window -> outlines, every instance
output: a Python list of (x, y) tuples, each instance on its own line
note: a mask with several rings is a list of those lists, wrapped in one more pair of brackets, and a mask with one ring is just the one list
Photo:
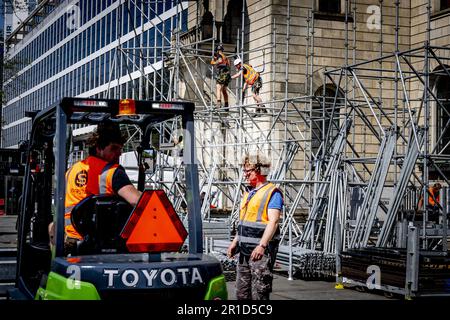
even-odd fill
[(440, 0), (440, 8), (441, 12), (443, 10), (449, 9), (450, 7), (450, 0)]
[[(334, 86), (330, 85), (325, 87), (325, 96), (323, 90), (323, 86), (316, 90), (315, 95), (317, 98), (313, 104), (312, 108), (311, 129), (311, 150), (316, 156), (318, 152), (322, 153), (323, 148), (322, 144), (327, 140), (327, 147), (329, 147), (333, 142), (339, 131), (339, 114), (343, 96), (339, 91), (336, 100), (336, 104), (334, 103), (336, 94), (336, 90)], [(332, 117), (332, 121), (330, 121), (331, 115)]]
[(341, 0), (319, 0), (319, 4), (318, 6), (319, 12), (330, 13), (341, 13)]
[(123, 35), (127, 34), (129, 29), (128, 30), (129, 25), (128, 18), (128, 13), (124, 5), (122, 7), (122, 22), (123, 20), (122, 29), (122, 35)]
[(116, 40), (116, 33), (117, 23), (116, 18), (117, 20), (116, 14), (116, 10), (115, 10), (112, 12), (111, 25), (110, 29), (111, 33), (111, 42)]
[(101, 21), (101, 32), (100, 30), (101, 36), (101, 41), (100, 48), (103, 48), (105, 45), (106, 31), (106, 27), (105, 22), (106, 24), (106, 18), (104, 17)]

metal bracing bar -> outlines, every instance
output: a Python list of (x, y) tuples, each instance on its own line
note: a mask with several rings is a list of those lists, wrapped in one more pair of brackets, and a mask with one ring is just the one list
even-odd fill
[(189, 74), (193, 82), (195, 87), (205, 106), (207, 106), (207, 104), (203, 97), (203, 95), (197, 84), (196, 80), (191, 71), (188, 65), (182, 52), (180, 52), (181, 57), (184, 63), (185, 64)]
[[(315, 243), (311, 243), (314, 238), (314, 225), (318, 218), (320, 209), (323, 215), (324, 206), (326, 205), (325, 196), (329, 188), (328, 184), (319, 184), (315, 193), (315, 201), (314, 201), (308, 218), (305, 225), (303, 234), (300, 239), (300, 245), (304, 248), (311, 245), (311, 249), (314, 249)], [(327, 165), (325, 173), (321, 180), (329, 181), (333, 171), (335, 171), (339, 164), (342, 152), (346, 144), (346, 137), (349, 131), (351, 120), (349, 117), (342, 126), (334, 145), (333, 151), (330, 155), (330, 161)], [(319, 180), (318, 171), (315, 175), (317, 181)], [(319, 226), (318, 235), (321, 229)], [(317, 170), (320, 165), (316, 165)]]
[(403, 60), (404, 60), (417, 76), (417, 78), (424, 86), (424, 95), (427, 93), (431, 95), (436, 102), (449, 117), (450, 117), (450, 113), (442, 104), (436, 96), (432, 90), (429, 86), (426, 86), (426, 84), (424, 80), (423, 80), (415, 69), (409, 61), (403, 56), (401, 56)]
[(211, 192), (211, 188), (213, 184), (214, 176), (217, 166), (217, 162), (218, 158), (216, 157), (215, 156), (211, 171), (207, 173), (209, 177), (206, 192), (206, 194), (201, 207), (202, 218), (205, 219), (208, 213), (208, 217), (209, 217), (210, 209), (209, 200)]
[(409, 116), (410, 118), (412, 130), (413, 130), (414, 138), (418, 148), (419, 148), (418, 136), (417, 135), (416, 129), (414, 124), (415, 122), (413, 117), (409, 100), (408, 95), (406, 89), (406, 85), (404, 80), (403, 73), (397, 54), (395, 57), (396, 59), (397, 66), (401, 81), (404, 94), (404, 97), (408, 111)]
[[(212, 91), (211, 84), (208, 84), (208, 83), (204, 78), (202, 74), (199, 78), (203, 84), (206, 84), (212, 92), (213, 95), (215, 93), (213, 89)], [(227, 93), (231, 96), (235, 98), (236, 98), (235, 94), (228, 88), (227, 89)], [(209, 64), (200, 57), (196, 56), (197, 59), (206, 65), (208, 65)], [(196, 72), (197, 75), (198, 67), (197, 69), (194, 65), (193, 67)], [(192, 63), (188, 60), (187, 60), (190, 65), (192, 65)], [(185, 63), (188, 68), (188, 65), (185, 59)], [(221, 110), (221, 108), (216, 108), (217, 110)], [(184, 54), (182, 54), (186, 57), (188, 55)], [(207, 107), (206, 103), (205, 106), (206, 107)], [(200, 94), (203, 95), (203, 93)], [(196, 84), (196, 81), (195, 82)]]
[[(439, 154), (442, 154), (450, 145), (450, 141), (448, 142), (447, 142), (445, 146), (439, 151)], [(450, 122), (449, 120), (446, 126), (446, 129), (450, 123)]]
[(339, 171), (334, 171), (331, 175), (331, 181), (328, 198), (326, 220), (324, 241), (323, 248), (323, 252), (332, 252), (333, 232), (334, 231), (333, 227), (335, 222), (336, 216), (337, 204), (336, 204), (338, 196), (337, 195), (338, 191), (339, 177)]
[[(339, 90), (341, 84), (342, 76), (342, 71), (339, 77), (338, 86), (336, 87), (335, 94), (333, 101), (331, 115), (329, 119), (329, 123), (327, 132), (325, 136), (325, 140), (324, 145), (326, 147), (328, 143), (328, 138), (330, 137), (331, 133), (331, 129), (334, 122), (333, 120), (335, 120), (333, 118), (336, 106)], [(324, 103), (324, 109), (325, 107), (325, 97), (323, 97)], [(323, 78), (326, 79), (326, 77)]]
[(365, 231), (363, 234), (362, 244), (364, 245), (368, 243), (369, 238), (371, 234), (371, 231), (377, 211), (383, 189), (388, 171), (391, 159), (393, 154), (397, 139), (397, 134), (395, 128), (390, 140), (387, 142), (388, 146), (383, 157), (382, 170), (379, 177), (381, 184), (376, 189), (375, 197), (369, 210), (368, 215), (365, 226)]
[(392, 129), (385, 135), (380, 147), (376, 163), (366, 190), (363, 202), (361, 206), (361, 211), (357, 219), (355, 230), (351, 239), (350, 244), (350, 248), (365, 246), (370, 235), (374, 219), (378, 206), (391, 159), (393, 154), (394, 146), (397, 139), (396, 129)]
[[(372, 72), (395, 73), (395, 67), (394, 69), (372, 68), (364, 68), (351, 66), (353, 70), (358, 71), (365, 71)], [(362, 75), (368, 78), (372, 77), (375, 78), (379, 78), (379, 75)], [(395, 76), (385, 76), (381, 78), (395, 79)], [(415, 74), (411, 71), (404, 71), (405, 74), (409, 74), (413, 75)], [(337, 71), (332, 74), (337, 75)], [(394, 56), (395, 58), (395, 54), (394, 52)], [(382, 60), (384, 59), (379, 59)]]
[[(368, 65), (372, 63), (376, 62), (381, 59), (384, 60), (394, 57), (396, 53), (392, 53), (379, 58), (376, 58), (364, 61), (359, 63), (355, 63), (349, 66), (350, 69), (352, 69), (362, 65)], [(420, 51), (426, 47), (423, 46), (421, 47), (415, 48), (399, 52), (397, 54), (402, 56), (406, 56), (411, 53)], [(339, 73), (341, 68), (337, 68), (326, 71), (326, 72), (331, 74), (335, 73)], [(375, 68), (373, 69), (377, 70), (379, 69)]]
[[(411, 138), (408, 146), (407, 153), (403, 162), (398, 181), (396, 186), (392, 193), (389, 203), (388, 211), (386, 215), (385, 221), (381, 229), (376, 245), (379, 247), (385, 247), (388, 242), (398, 210), (400, 206), (412, 173), (414, 169), (417, 158), (420, 152), (420, 150), (415, 143), (412, 143)], [(419, 146), (423, 145), (423, 137), (424, 133), (422, 129), (418, 132), (419, 136)]]
[[(434, 160), (430, 158), (430, 161), (431, 163), (436, 169), (440, 175), (447, 184), (448, 185), (450, 186), (450, 181), (446, 176), (444, 173), (435, 162)], [(436, 199), (434, 199), (434, 195), (429, 195), (432, 196), (434, 200), (436, 201)]]
[(449, 208), (450, 196), (450, 188), (448, 187), (446, 188), (441, 189), (441, 197), (443, 205), (442, 218), (442, 226), (443, 230), (442, 241), (442, 251), (447, 253), (448, 251), (448, 227), (447, 216), (450, 212)]
[(283, 155), (283, 159), (282, 160), (280, 156), (278, 163), (282, 163), (280, 167), (276, 166), (274, 171), (273, 169), (271, 176), (270, 174), (269, 180), (274, 179), (285, 179), (285, 169), (286, 171), (290, 167), (299, 148), (299, 147), (298, 143), (292, 142), (288, 140), (284, 145), (282, 149), (286, 149), (284, 153), (283, 150), (280, 155)]
[(373, 115), (380, 130), (383, 134), (384, 136), (384, 130), (370, 102), (367, 96), (366, 92), (355, 73), (354, 73), (352, 69), (350, 69), (350, 72), (355, 80), (369, 107)]
[[(375, 129), (370, 121), (368, 121), (368, 120), (364, 113), (354, 104), (349, 100), (347, 99), (346, 103), (359, 115), (362, 120), (366, 125), (372, 133), (377, 139), (377, 140), (381, 142), (382, 138), (380, 137), (378, 132)], [(327, 73), (327, 77), (332, 81), (335, 86), (337, 85), (333, 78)]]
[[(282, 121), (284, 120), (280, 120), (281, 115), (282, 113), (287, 111), (288, 105), (288, 99), (284, 104), (284, 105), (276, 115), (274, 119), (273, 123), (270, 129), (269, 128), (269, 132), (271, 132), (275, 126), (278, 120)], [(295, 105), (296, 104), (292, 104), (292, 105), (297, 112), (301, 117), (303, 117)], [(267, 134), (266, 136), (268, 139), (269, 134)], [(292, 138), (295, 138), (293, 135)], [(284, 124), (286, 123), (284, 122), (283, 122)]]
[[(289, 211), (287, 211), (286, 216), (286, 217), (283, 221), (281, 228), (280, 235), (281, 233), (280, 241), (283, 241), (286, 235), (288, 229), (287, 227), (290, 220), (292, 220), (294, 228), (293, 229), (296, 235), (297, 236), (301, 234), (302, 233), (294, 217), (295, 212), (299, 205), (302, 198), (306, 200), (303, 195), (305, 191), (307, 184), (301, 184), (301, 185), (290, 207)], [(307, 172), (307, 174), (305, 178), (305, 180), (309, 180), (310, 174), (310, 172)]]
[(406, 267), (405, 288), (405, 296), (408, 300), (412, 297), (413, 293), (417, 292), (418, 288), (419, 264), (419, 231), (416, 227), (412, 226), (408, 226), (407, 247)]
[[(229, 220), (230, 226), (234, 226), (236, 221), (238, 220), (239, 216), (238, 196), (240, 195), (241, 187), (242, 187), (243, 175), (243, 170), (239, 170), (239, 177), (236, 186), (235, 193), (232, 206), (232, 213)], [(236, 210), (234, 209), (237, 208)]]
[[(112, 79), (111, 80), (112, 76), (113, 70), (119, 69), (117, 67), (117, 48), (115, 48), (116, 51), (113, 56), (113, 61), (111, 62), (108, 78), (108, 84), (106, 92), (106, 97), (108, 98), (112, 98), (110, 95), (110, 91)], [(117, 81), (118, 83), (118, 80)]]
[[(116, 50), (120, 51), (126, 58), (132, 65), (136, 65), (138, 67), (134, 61), (125, 53), (126, 49), (125, 51), (122, 47), (118, 47)], [(127, 63), (127, 67), (128, 75), (130, 79), (130, 82), (133, 86), (133, 80), (131, 77), (131, 73), (132, 73), (129, 68), (129, 66)], [(156, 87), (156, 83), (149, 80), (148, 75), (142, 74), (142, 76), (146, 77), (147, 80), (155, 87)], [(154, 64), (150, 64), (146, 66), (150, 66), (153, 70), (154, 73), (156, 73), (161, 70), (157, 70), (153, 65)], [(163, 92), (157, 88), (156, 89), (161, 96), (163, 95)], [(166, 81), (165, 82), (166, 84), (170, 84)], [(161, 76), (162, 81), (164, 81), (164, 80)], [(118, 81), (118, 85), (120, 85), (119, 83)], [(116, 80), (119, 81), (119, 79)]]

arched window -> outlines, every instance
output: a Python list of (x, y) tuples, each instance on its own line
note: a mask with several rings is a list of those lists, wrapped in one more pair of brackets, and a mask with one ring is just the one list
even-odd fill
[[(242, 25), (242, 12), (243, 0), (230, 0), (228, 3), (226, 15), (224, 17), (222, 32), (222, 42), (230, 44), (236, 44), (238, 30), (240, 32)], [(246, 6), (244, 14), (244, 28), (248, 28), (249, 22), (248, 12)], [(244, 43), (248, 43), (247, 42), (244, 38)], [(239, 38), (241, 35), (239, 33)]]
[[(327, 141), (327, 146), (330, 146), (333, 142), (339, 131), (340, 124), (339, 119), (340, 109), (343, 104), (343, 94), (339, 90), (335, 104), (336, 89), (334, 85), (326, 85), (324, 94), (323, 90), (323, 86), (317, 89), (315, 93), (316, 98), (312, 106), (311, 117), (311, 150), (316, 156), (321, 145)], [(323, 149), (320, 149), (321, 154)], [(332, 116), (332, 122), (330, 120)]]

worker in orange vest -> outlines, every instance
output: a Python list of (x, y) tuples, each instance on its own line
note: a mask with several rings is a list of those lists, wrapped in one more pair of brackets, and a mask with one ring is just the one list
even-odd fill
[[(441, 207), (440, 202), (440, 197), (439, 192), (442, 187), (440, 183), (435, 183), (433, 186), (429, 187), (428, 192), (428, 203), (427, 208), (429, 211), (429, 220), (438, 220), (439, 211)], [(423, 208), (423, 203), (424, 199), (422, 195), (419, 201), (417, 209), (420, 210)]]
[(216, 91), (217, 107), (220, 108), (221, 106), (221, 95), (223, 95), (224, 101), (224, 107), (227, 108), (229, 107), (228, 99), (228, 95), (227, 91), (228, 85), (231, 79), (230, 70), (230, 64), (229, 60), (224, 53), (224, 49), (222, 45), (217, 45), (213, 58), (210, 63), (211, 65), (215, 66), (217, 70), (216, 83)]
[(251, 87), (252, 94), (253, 100), (257, 103), (257, 107), (256, 112), (267, 113), (267, 111), (263, 103), (261, 106), (262, 100), (260, 96), (260, 91), (262, 87), (262, 80), (260, 75), (251, 65), (242, 63), (241, 59), (238, 58), (234, 60), (234, 65), (239, 72), (235, 74), (230, 78), (235, 79), (242, 75), (244, 78), (244, 85), (242, 91), (242, 100), (244, 100), (245, 94), (245, 90), (249, 87)]
[(124, 169), (119, 164), (119, 160), (124, 142), (118, 124), (100, 124), (95, 132), (93, 132), (88, 140), (89, 147), (89, 156), (85, 159), (74, 164), (66, 173), (65, 223), (65, 240), (64, 247), (66, 255), (72, 252), (77, 247), (77, 242), (82, 239), (81, 235), (76, 231), (71, 223), (71, 211), (79, 202), (90, 195), (99, 194), (112, 194), (119, 195), (132, 205), (135, 206), (140, 198), (141, 192), (136, 189), (131, 182)]

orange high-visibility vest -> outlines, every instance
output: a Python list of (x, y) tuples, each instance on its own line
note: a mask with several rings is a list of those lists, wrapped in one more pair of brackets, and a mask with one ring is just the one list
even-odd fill
[(434, 194), (433, 188), (431, 186), (429, 189), (430, 194), (432, 194), (433, 196), (429, 195), (428, 200), (428, 204), (432, 206), (436, 206), (437, 205), (434, 199), (432, 198), (434, 197), (439, 204), (440, 202), (440, 196), (438, 191), (437, 194)]
[(245, 82), (249, 85), (253, 85), (258, 78), (259, 78), (259, 74), (251, 65), (243, 64), (242, 66), (243, 70), (243, 74)]
[[(230, 65), (229, 59), (223, 53), (219, 53), (217, 54), (221, 57), (216, 60), (212, 60), (211, 63), (212, 65), (216, 65), (219, 68), (229, 67)], [(217, 63), (215, 62), (219, 60), (220, 60), (220, 63)]]
[(268, 214), (268, 205), (272, 195), (277, 189), (275, 185), (271, 183), (267, 183), (258, 190), (256, 192), (250, 200), (248, 200), (249, 192), (245, 193), (241, 203), (240, 212), (240, 216), (238, 228), (239, 242), (241, 247), (254, 248), (259, 244), (265, 229), (269, 221)]
[(76, 231), (71, 223), (71, 211), (79, 202), (88, 196), (95, 194), (114, 194), (112, 186), (112, 179), (115, 171), (119, 165), (117, 164), (108, 163), (101, 159), (90, 155), (87, 159), (78, 162), (71, 167), (66, 173), (66, 185), (65, 208), (65, 229), (67, 236), (78, 239), (82, 239), (81, 235)]

